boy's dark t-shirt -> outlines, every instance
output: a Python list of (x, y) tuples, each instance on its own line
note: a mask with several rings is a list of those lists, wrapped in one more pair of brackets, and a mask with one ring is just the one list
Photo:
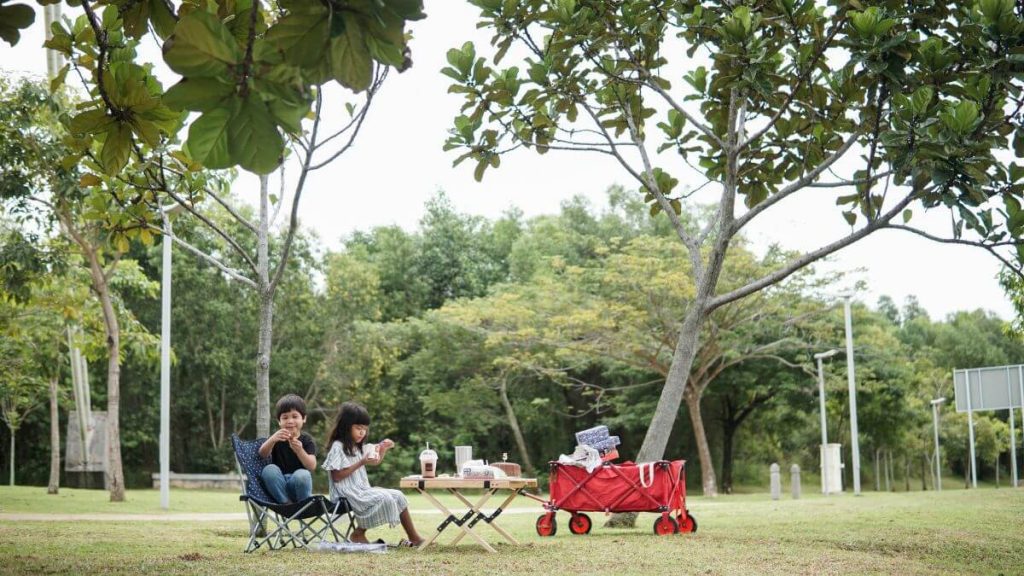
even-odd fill
[[(271, 461), (280, 468), (283, 474), (291, 474), (304, 467), (298, 457), (291, 448), (288, 442), (284, 441), (279, 441), (273, 446), (271, 456)], [(299, 439), (302, 444), (304, 450), (309, 454), (316, 456), (316, 446), (315, 442), (311, 436), (303, 432)]]

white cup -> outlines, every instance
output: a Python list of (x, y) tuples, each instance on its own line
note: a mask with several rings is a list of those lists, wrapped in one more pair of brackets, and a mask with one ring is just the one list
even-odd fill
[(456, 473), (461, 476), (462, 474), (463, 465), (470, 460), (472, 460), (472, 446), (456, 446), (455, 449)]

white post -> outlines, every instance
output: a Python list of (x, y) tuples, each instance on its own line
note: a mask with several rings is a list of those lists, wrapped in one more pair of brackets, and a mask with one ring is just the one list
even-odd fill
[(1012, 486), (1017, 488), (1018, 482), (1016, 446), (1015, 419), (1014, 411), (1012, 407), (1012, 388), (1010, 382), (1010, 367), (1006, 367), (1007, 390), (1010, 407), (1009, 410), (1009, 417), (1011, 444), (1011, 470)]
[(818, 374), (819, 394), (820, 421), (821, 427), (821, 449), (822, 471), (822, 494), (829, 495), (829, 457), (826, 420), (826, 408), (822, 358), (816, 355), (817, 359)]
[(845, 328), (850, 409), (851, 439), (853, 470), (854, 495), (858, 497), (861, 493), (860, 478), (860, 459), (856, 402), (855, 373), (853, 349), (853, 342), (851, 312), (851, 296), (847, 295), (845, 299)]
[(780, 468), (777, 463), (770, 464), (770, 491), (772, 500), (779, 500), (781, 496), (781, 489)]
[(938, 410), (940, 402), (932, 400), (934, 437), (935, 449), (934, 457), (935, 459), (935, 474), (936, 480), (935, 487), (937, 491), (941, 491), (942, 487), (941, 466), (941, 462), (939, 436), (939, 429)]
[(969, 420), (969, 439), (970, 457), (971, 487), (977, 489), (976, 472), (975, 439), (974, 432), (973, 412), (971, 400), (971, 395), (969, 370), (964, 370), (967, 404), (967, 408)]
[(1020, 396), (1021, 404), (1021, 410), (1022, 426), (1024, 426), (1024, 366), (1018, 365), (1018, 380)]
[[(162, 283), (161, 346), (160, 395), (160, 425), (159, 444), (161, 508), (169, 510), (169, 446), (170, 424), (170, 351), (171, 323), (171, 284), (172, 262), (171, 249), (172, 241), (169, 234), (164, 234), (162, 240)], [(162, 215), (165, 231), (170, 232), (170, 221), (165, 211)]]

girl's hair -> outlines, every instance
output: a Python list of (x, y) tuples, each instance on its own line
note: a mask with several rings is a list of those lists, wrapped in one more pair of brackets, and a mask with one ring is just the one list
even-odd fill
[(340, 407), (327, 438), (326, 446), (330, 446), (333, 442), (338, 441), (342, 443), (345, 454), (349, 456), (355, 456), (357, 446), (361, 452), (364, 439), (357, 444), (353, 440), (351, 434), (352, 425), (370, 425), (370, 416), (365, 407), (355, 402), (345, 402)]

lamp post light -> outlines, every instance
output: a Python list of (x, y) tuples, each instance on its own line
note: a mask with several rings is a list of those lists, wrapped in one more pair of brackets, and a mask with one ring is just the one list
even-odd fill
[(822, 470), (822, 481), (823, 485), (822, 492), (826, 495), (830, 494), (829, 473), (829, 452), (827, 447), (828, 443), (826, 421), (826, 410), (824, 384), (823, 367), (822, 363), (823, 359), (830, 358), (838, 353), (837, 349), (832, 349), (825, 352), (814, 354), (814, 358), (817, 362), (818, 374), (820, 419), (821, 423), (821, 448)]
[(937, 491), (941, 491), (942, 485), (940, 458), (940, 450), (938, 424), (938, 412), (940, 405), (946, 402), (946, 397), (941, 397), (931, 401), (933, 416), (934, 439), (935, 447), (935, 469), (936, 481), (935, 485)]
[(851, 442), (853, 466), (853, 473), (854, 495), (859, 496), (861, 492), (859, 439), (856, 400), (856, 390), (853, 345), (851, 310), (851, 294), (844, 294), (845, 332), (847, 360), (851, 434)]

